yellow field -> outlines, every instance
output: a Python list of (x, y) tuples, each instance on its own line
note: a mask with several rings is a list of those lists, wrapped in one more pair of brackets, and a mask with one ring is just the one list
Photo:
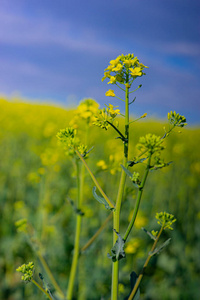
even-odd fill
[[(69, 125), (76, 111), (48, 105), (24, 103), (17, 101), (12, 102), (5, 99), (0, 99), (0, 122), (1, 126), (0, 137), (1, 146), (0, 151), (0, 240), (0, 299), (10, 299), (14, 300), (29, 299), (41, 299), (41, 294), (33, 288), (31, 284), (25, 285), (21, 283), (19, 274), (14, 271), (20, 264), (34, 261), (37, 267), (37, 273), (41, 272), (46, 276), (37, 260), (37, 242), (41, 243), (40, 248), (57, 280), (62, 288), (66, 289), (72, 255), (74, 230), (74, 216), (73, 209), (66, 198), (76, 199), (76, 183), (73, 162), (71, 158), (65, 154), (56, 137), (57, 131)], [(127, 260), (121, 262), (120, 282), (121, 300), (129, 293), (129, 270), (139, 272), (152, 243), (140, 228), (151, 230), (156, 227), (156, 222), (154, 217), (156, 212), (165, 211), (174, 214), (177, 220), (172, 236), (171, 245), (163, 253), (152, 260), (141, 288), (141, 292), (145, 289), (145, 298), (142, 293), (140, 299), (198, 299), (200, 263), (199, 255), (200, 243), (200, 159), (199, 149), (200, 141), (200, 128), (193, 128), (189, 125), (181, 134), (177, 133), (172, 134), (166, 142), (165, 161), (174, 161), (169, 167), (153, 172), (149, 176), (139, 216), (126, 248)], [(80, 263), (79, 282), (81, 293), (78, 299), (105, 299), (109, 299), (110, 291), (110, 275), (111, 261), (106, 257), (111, 247), (111, 223), (106, 228), (93, 245), (81, 257)], [(95, 126), (90, 128), (89, 139), (89, 148), (93, 147), (88, 163), (98, 179), (100, 183), (111, 199), (115, 199), (120, 169), (122, 145), (111, 127), (107, 132)], [(82, 247), (96, 231), (105, 219), (109, 213), (93, 197), (92, 192), (93, 184), (90, 177), (86, 175), (84, 210), (81, 243)], [(161, 124), (157, 121), (141, 120), (131, 126), (131, 156), (135, 155), (134, 146), (138, 141), (139, 137), (150, 132), (162, 136), (165, 123)], [(35, 250), (29, 245), (23, 232), (16, 232), (15, 221), (26, 218), (32, 227)], [(126, 200), (123, 204), (121, 219), (123, 231), (127, 224), (127, 211), (132, 211), (134, 207), (134, 193), (128, 184), (126, 191)], [(84, 127), (79, 126), (79, 138), (84, 140), (85, 136)], [(48, 277), (44, 277), (48, 283)]]

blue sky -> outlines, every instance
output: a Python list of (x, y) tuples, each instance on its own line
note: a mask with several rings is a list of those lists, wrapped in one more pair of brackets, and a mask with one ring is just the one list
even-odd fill
[[(93, 98), (103, 105), (108, 102), (122, 106), (117, 99), (105, 97), (105, 93), (111, 86), (101, 82), (104, 70), (107, 66), (110, 60), (121, 54), (134, 53), (140, 61), (150, 67), (146, 70), (147, 75), (137, 79), (136, 86), (142, 83), (142, 88), (136, 92), (136, 102), (131, 107), (131, 112), (137, 115), (147, 112), (149, 117), (155, 116), (162, 118), (171, 110), (175, 110), (181, 114), (185, 115), (190, 124), (200, 124), (200, 0), (194, 0), (100, 0), (39, 0), (1, 0), (0, 9), (0, 94), (12, 97), (17, 94), (24, 98), (32, 101), (51, 102), (68, 106), (76, 106), (81, 99), (88, 97)], [(117, 88), (112, 87), (117, 93)]]

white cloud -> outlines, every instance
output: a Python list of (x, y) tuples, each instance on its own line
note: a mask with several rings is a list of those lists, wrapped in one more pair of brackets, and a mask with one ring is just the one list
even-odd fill
[(104, 42), (98, 37), (96, 32), (92, 29), (87, 27), (77, 30), (75, 24), (71, 24), (66, 21), (61, 21), (57, 22), (49, 18), (45, 18), (37, 17), (36, 19), (32, 18), (25, 17), (24, 15), (17, 15), (0, 11), (0, 40), (2, 44), (7, 44), (13, 46), (56, 46), (65, 48), (71, 50), (79, 50), (91, 53), (104, 54), (112, 53), (116, 50), (113, 46)]
[(164, 52), (168, 54), (179, 55), (195, 56), (199, 56), (200, 54), (200, 43), (195, 43), (184, 41), (178, 41), (180, 42), (175, 42), (163, 43), (160, 47), (160, 51), (161, 49), (163, 53)]

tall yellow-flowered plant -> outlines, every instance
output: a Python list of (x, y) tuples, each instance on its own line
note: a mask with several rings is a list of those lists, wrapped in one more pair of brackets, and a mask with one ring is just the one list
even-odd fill
[[(102, 80), (108, 79), (108, 84), (112, 84), (121, 89), (124, 93), (124, 99), (119, 97), (114, 89), (109, 89), (104, 95), (112, 97), (124, 102), (124, 114), (121, 113), (117, 105), (108, 103), (103, 109), (99, 109), (99, 105), (93, 99), (87, 99), (80, 103), (72, 120), (68, 128), (62, 129), (58, 132), (57, 136), (59, 140), (64, 146), (66, 153), (72, 156), (76, 166), (77, 182), (77, 198), (76, 205), (70, 198), (70, 201), (76, 213), (76, 224), (73, 257), (68, 283), (66, 299), (71, 300), (73, 297), (75, 280), (78, 278), (77, 273), (78, 259), (81, 252), (89, 247), (106, 225), (111, 217), (113, 218), (113, 242), (108, 255), (112, 262), (112, 271), (111, 300), (117, 300), (119, 287), (119, 260), (126, 258), (126, 249), (135, 252), (136, 245), (133, 251), (130, 242), (126, 244), (136, 220), (147, 179), (149, 175), (150, 171), (154, 171), (168, 166), (172, 162), (165, 162), (161, 156), (165, 148), (164, 141), (176, 127), (183, 127), (187, 125), (185, 117), (180, 115), (175, 112), (170, 112), (168, 115), (169, 126), (164, 132), (163, 136), (156, 136), (155, 134), (149, 133), (139, 139), (138, 143), (135, 148), (135, 158), (129, 158), (129, 149), (131, 124), (136, 121), (146, 117), (146, 113), (136, 120), (130, 121), (130, 107), (134, 102), (136, 98), (129, 102), (130, 94), (135, 92), (142, 87), (140, 83), (135, 89), (131, 90), (135, 80), (146, 74), (143, 72), (148, 67), (138, 61), (140, 60), (132, 54), (124, 55), (122, 54), (110, 62), (104, 73)], [(87, 145), (89, 139), (88, 130), (93, 124), (105, 130), (112, 128), (118, 135), (118, 140), (123, 146), (122, 160), (115, 169), (121, 169), (121, 175), (114, 199), (111, 199), (104, 191), (87, 163), (87, 159), (91, 150)], [(105, 209), (110, 210), (110, 215), (105, 221), (95, 235), (80, 249), (81, 220), (83, 215), (82, 204), (84, 199), (85, 169), (87, 170), (95, 185), (92, 190), (93, 196)], [(174, 216), (165, 212), (156, 213), (156, 218), (161, 227), (159, 232), (154, 230), (150, 231), (144, 230), (153, 241), (153, 245), (144, 264), (144, 267), (138, 276), (134, 271), (135, 280), (132, 284), (130, 294), (125, 298), (130, 300), (135, 297), (139, 300), (139, 286), (144, 274), (143, 271), (147, 266), (152, 256), (160, 253), (169, 243), (170, 238), (158, 247), (157, 246), (163, 231), (167, 229), (173, 230), (172, 226), (175, 221)], [(136, 191), (136, 198), (133, 200), (134, 206), (131, 213), (127, 211), (127, 221), (125, 233), (120, 229), (120, 215), (122, 202), (126, 200), (124, 196), (124, 192), (126, 184), (126, 179), (130, 181), (132, 189)], [(107, 170), (108, 166), (104, 160), (100, 160), (96, 165), (103, 170)], [(130, 170), (140, 163), (144, 167), (141, 173)], [(118, 116), (123, 117), (123, 130), (119, 129)], [(79, 126), (80, 122), (85, 122), (85, 126)], [(87, 136), (83, 139), (83, 128)], [(134, 241), (134, 235), (131, 240)], [(80, 135), (77, 133), (81, 131)]]

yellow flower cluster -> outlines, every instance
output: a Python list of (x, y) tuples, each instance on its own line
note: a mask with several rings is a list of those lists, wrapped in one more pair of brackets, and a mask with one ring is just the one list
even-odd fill
[(155, 134), (148, 134), (144, 137), (140, 137), (139, 142), (137, 145), (137, 147), (140, 151), (144, 151), (147, 150), (151, 153), (153, 154), (154, 153), (160, 151), (164, 149), (164, 146), (162, 145), (163, 141), (160, 136), (156, 136)]
[(114, 90), (109, 89), (105, 94), (106, 96), (115, 97), (115, 95)]
[(99, 106), (99, 105), (95, 100), (91, 99), (86, 99), (82, 101), (81, 101), (75, 112), (75, 115), (73, 119), (71, 120), (70, 125), (71, 126), (75, 128), (77, 128), (80, 120), (84, 120), (85, 121), (91, 126), (95, 119), (94, 115), (97, 113)]
[(174, 216), (174, 215), (164, 212), (159, 212), (161, 213), (156, 213), (156, 218), (158, 221), (157, 223), (162, 227), (164, 228), (162, 229), (168, 229), (173, 230), (172, 225), (172, 224), (177, 221), (176, 220)]
[(33, 278), (33, 274), (34, 264), (33, 262), (29, 262), (28, 264), (24, 264), (17, 268), (16, 271), (19, 272), (23, 273), (23, 277), (22, 275), (21, 279), (26, 282), (30, 282)]
[(120, 115), (120, 109), (114, 109), (118, 107), (119, 106), (114, 106), (111, 104), (107, 105), (106, 104), (107, 108), (105, 109), (99, 110), (97, 114), (95, 116), (95, 122), (93, 122), (93, 124), (107, 130), (109, 127), (110, 126), (109, 123), (113, 123), (114, 120), (117, 115)]
[(106, 105), (108, 109), (107, 110), (108, 114), (113, 118), (114, 118), (118, 115), (120, 115), (120, 109), (113, 109), (118, 107), (119, 106), (114, 106), (111, 104), (109, 104), (109, 106)]
[[(132, 54), (124, 55), (123, 54), (119, 56), (114, 60), (111, 60), (109, 65), (104, 71), (104, 76), (102, 79), (103, 82), (107, 77), (109, 80), (108, 84), (114, 84), (118, 82), (122, 84), (126, 84), (138, 77), (139, 77), (146, 74), (143, 72), (144, 68), (149, 68), (138, 61), (140, 60)], [(112, 96), (114, 95), (109, 95)]]
[(76, 152), (75, 149), (77, 149), (80, 153), (82, 155), (85, 157), (88, 153), (87, 148), (87, 146), (82, 144), (77, 136), (77, 132), (74, 128), (70, 127), (67, 127), (69, 128), (61, 129), (56, 135), (58, 139), (63, 145), (67, 155), (76, 156)]

